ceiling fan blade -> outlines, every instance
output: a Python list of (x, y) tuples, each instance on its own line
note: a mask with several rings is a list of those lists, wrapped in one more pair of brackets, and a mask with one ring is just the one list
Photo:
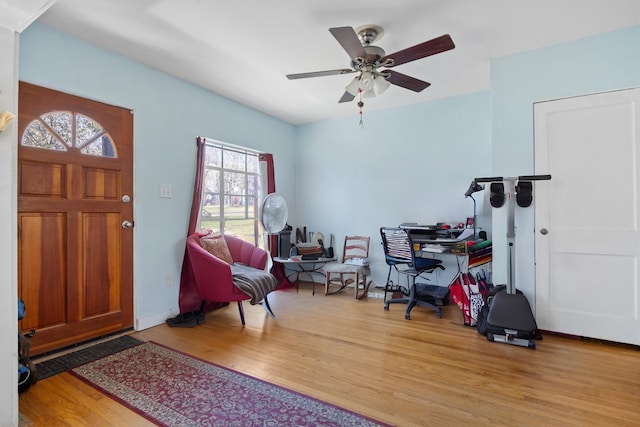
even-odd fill
[(351, 59), (354, 60), (359, 57), (363, 59), (366, 55), (366, 52), (355, 31), (352, 27), (336, 27), (328, 29), (331, 33), (341, 45), (348, 54)]
[(390, 83), (416, 92), (420, 92), (431, 85), (430, 83), (423, 81), (407, 75), (390, 70), (384, 70), (384, 74), (390, 75), (385, 79)]
[(356, 70), (348, 69), (334, 69), (336, 70), (331, 70), (311, 72), (303, 73), (292, 74), (288, 74), (285, 76), (289, 79), (300, 79), (305, 78), (325, 76), (347, 74), (356, 72)]
[(352, 101), (355, 97), (356, 96), (346, 91), (345, 92), (338, 102), (340, 103)]
[[(443, 52), (455, 48), (455, 45), (450, 36), (447, 34), (442, 36), (385, 56), (379, 61), (387, 67), (392, 67)], [(393, 63), (388, 65), (383, 63), (388, 59), (392, 59)]]

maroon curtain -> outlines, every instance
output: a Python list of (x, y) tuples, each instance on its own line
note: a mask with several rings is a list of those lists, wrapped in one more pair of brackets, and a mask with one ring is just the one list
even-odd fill
[[(267, 194), (274, 193), (275, 191), (275, 177), (273, 155), (268, 153), (260, 154), (259, 160), (265, 162), (267, 166)], [(275, 276), (279, 283), (278, 288), (289, 286), (292, 284), (287, 280), (283, 264), (274, 262), (271, 268), (271, 273)], [(268, 235), (270, 254), (272, 259), (278, 256), (278, 250), (279, 244), (278, 239), (279, 235)]]
[[(201, 309), (202, 300), (199, 294), (192, 270), (188, 254), (185, 246), (185, 252), (183, 258), (180, 281), (179, 302), (180, 313), (182, 314)], [(195, 231), (200, 211), (201, 205), (203, 178), (205, 145), (205, 138), (197, 137), (197, 160), (194, 189), (188, 228), (187, 236), (192, 235)], [(205, 309), (212, 309), (220, 306), (222, 304), (215, 302), (210, 302)]]
[(200, 212), (201, 206), (202, 192), (205, 151), (205, 138), (197, 137), (196, 141), (197, 143), (197, 159), (195, 181), (193, 197), (191, 208), (188, 230), (187, 236), (194, 234)]
[[(266, 194), (270, 194), (275, 192), (275, 177), (274, 168), (273, 155), (268, 153), (264, 153), (259, 155), (259, 161), (266, 163), (267, 169), (267, 189)], [(278, 249), (278, 236), (274, 235), (269, 235), (269, 243), (270, 253), (272, 257), (276, 257)]]

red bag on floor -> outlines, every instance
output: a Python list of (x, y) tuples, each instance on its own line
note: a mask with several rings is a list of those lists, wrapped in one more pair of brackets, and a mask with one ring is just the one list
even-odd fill
[(481, 309), (484, 304), (484, 297), (488, 291), (485, 284), (482, 288), (475, 281), (472, 275), (468, 273), (460, 273), (455, 280), (450, 286), (450, 292), (452, 300), (459, 307), (463, 314), (464, 324), (468, 326), (475, 326)]

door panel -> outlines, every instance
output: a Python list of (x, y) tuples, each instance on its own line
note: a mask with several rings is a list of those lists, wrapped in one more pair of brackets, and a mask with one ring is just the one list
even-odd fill
[(62, 213), (19, 213), (18, 218), (21, 235), (19, 239), (19, 260), (29, 260), (19, 263), (20, 296), (34, 296), (27, 299), (29, 311), (34, 315), (27, 316), (21, 321), (21, 325), (24, 330), (44, 328), (54, 328), (64, 324), (66, 320), (66, 279), (67, 255), (65, 247), (66, 223), (66, 215)]
[(536, 229), (549, 229), (549, 234), (536, 233), (536, 316), (540, 329), (640, 345), (640, 295), (638, 258), (640, 254), (638, 165), (639, 157), (640, 90), (633, 89), (544, 102), (535, 104), (535, 156), (536, 173), (549, 173), (553, 176), (552, 185), (537, 187)]
[(81, 98), (21, 82), (19, 90), (18, 207), (19, 234), (18, 245), (19, 296), (24, 300), (27, 308), (21, 327), (25, 330), (37, 329), (32, 342), (32, 355), (46, 352), (131, 327), (133, 323), (133, 230), (120, 227), (123, 221), (133, 221), (132, 204), (121, 202), (122, 195), (132, 195), (132, 142), (133, 118), (129, 110)]

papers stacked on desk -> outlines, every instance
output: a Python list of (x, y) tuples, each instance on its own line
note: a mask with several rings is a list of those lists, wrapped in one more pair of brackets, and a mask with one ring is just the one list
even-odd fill
[(446, 251), (449, 251), (456, 246), (455, 244), (462, 242), (474, 234), (472, 229), (465, 229), (455, 238), (436, 238), (428, 243), (423, 244), (421, 249), (425, 252), (442, 253)]
[(425, 252), (442, 253), (447, 249), (443, 246), (439, 244), (424, 244), (422, 247), (422, 251)]
[(461, 241), (473, 236), (474, 234), (474, 230), (471, 228), (467, 228), (463, 230), (456, 238), (457, 241)]

